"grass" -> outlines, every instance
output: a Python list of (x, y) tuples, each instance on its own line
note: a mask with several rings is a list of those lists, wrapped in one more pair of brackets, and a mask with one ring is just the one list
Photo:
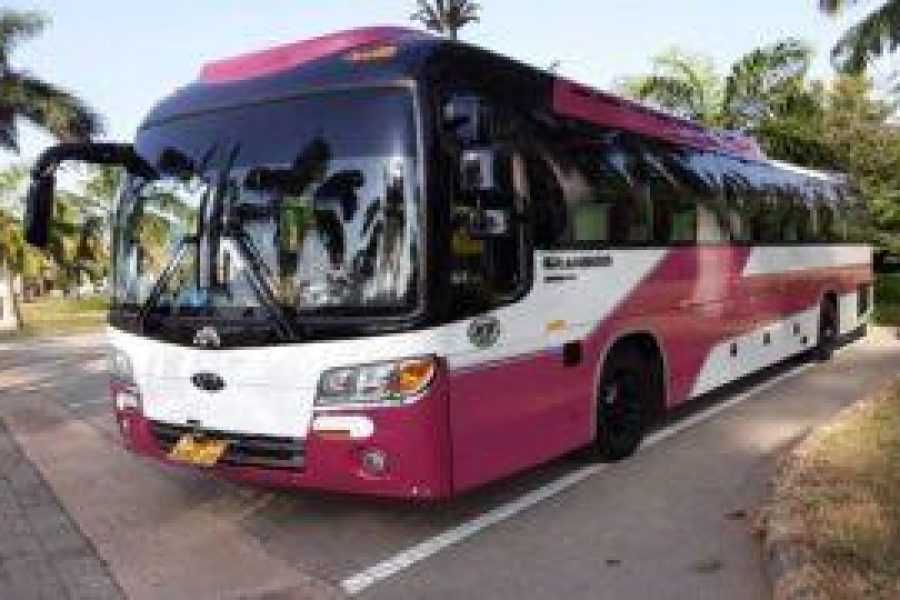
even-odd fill
[(63, 299), (44, 297), (30, 303), (22, 303), (22, 309), (25, 326), (23, 331), (0, 335), (4, 339), (27, 338), (36, 337), (69, 335), (99, 331), (105, 326), (108, 306), (108, 301), (102, 297), (94, 297), (83, 299)]
[(793, 580), (785, 583), (790, 589), (776, 589), (776, 597), (806, 592), (802, 597), (843, 600), (861, 598), (900, 599), (900, 383), (846, 412), (835, 423), (815, 434), (802, 444), (785, 460), (776, 482), (774, 500), (763, 512), (763, 520), (778, 514), (779, 529), (790, 532), (789, 537), (800, 545), (809, 561)]
[(875, 287), (875, 322), (881, 325), (900, 326), (900, 273), (880, 275), (876, 280)]

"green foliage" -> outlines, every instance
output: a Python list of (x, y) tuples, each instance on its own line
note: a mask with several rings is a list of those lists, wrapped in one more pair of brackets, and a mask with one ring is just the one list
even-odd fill
[(738, 129), (755, 137), (769, 157), (809, 167), (847, 173), (873, 217), (875, 230), (869, 234), (875, 244), (900, 249), (900, 127), (890, 122), (895, 107), (875, 99), (871, 82), (861, 77), (841, 76), (827, 86), (807, 79), (811, 55), (810, 47), (795, 40), (786, 40), (776, 44), (755, 50), (736, 62), (725, 77), (716, 76), (710, 60), (672, 49), (654, 59), (654, 72), (649, 75), (623, 79), (619, 86), (626, 94), (655, 104), (683, 116), (698, 120), (707, 125)]
[(86, 139), (102, 131), (101, 121), (98, 115), (76, 96), (26, 72), (15, 70), (10, 63), (10, 55), (18, 44), (38, 35), (47, 24), (46, 18), (39, 13), (0, 9), (0, 147), (18, 152), (18, 135), (15, 118), (21, 117), (46, 130), (60, 139), (67, 141)]
[(703, 56), (689, 54), (677, 48), (672, 48), (652, 58), (653, 72), (647, 75), (626, 77), (619, 82), (618, 87), (627, 95), (645, 101), (649, 101), (658, 106), (682, 117), (696, 120), (713, 126), (719, 123), (724, 91), (721, 79), (716, 73), (712, 60)]
[(689, 54), (677, 49), (669, 50), (653, 59), (654, 70), (650, 75), (627, 77), (618, 86), (627, 95), (658, 106), (680, 116), (696, 120), (708, 126), (738, 129), (756, 137), (771, 157), (816, 167), (833, 168), (836, 163), (830, 149), (821, 142), (821, 124), (823, 116), (823, 90), (821, 85), (806, 80), (813, 51), (804, 43), (791, 38), (775, 44), (755, 49), (734, 63), (725, 77), (718, 75), (711, 60), (702, 56)]
[[(886, 52), (894, 52), (900, 45), (900, 0), (888, 0), (857, 24), (850, 28), (841, 38), (832, 51), (832, 59), (838, 69), (851, 74), (858, 74), (865, 70), (868, 64), (881, 56)], [(839, 13), (849, 6), (857, 4), (860, 0), (819, 0), (821, 10), (832, 15)]]
[(471, 0), (417, 0), (418, 8), (411, 16), (411, 20), (419, 22), (429, 30), (448, 36), (454, 40), (458, 39), (459, 30), (472, 23), (478, 22), (480, 18), (481, 5)]
[(735, 63), (725, 81), (725, 89), (721, 112), (723, 125), (732, 129), (751, 130), (766, 120), (795, 115), (797, 111), (802, 111), (798, 116), (810, 116), (805, 112), (814, 106), (807, 99), (806, 77), (810, 66), (812, 51), (808, 45), (795, 39), (787, 39), (772, 45), (755, 49)]
[(900, 225), (900, 128), (888, 122), (892, 111), (890, 106), (873, 98), (871, 81), (861, 77), (838, 77), (830, 87), (826, 98), (827, 105), (823, 126), (823, 141), (833, 152), (839, 169), (849, 174), (857, 186), (871, 213), (880, 232), (878, 242), (884, 245), (896, 246)]

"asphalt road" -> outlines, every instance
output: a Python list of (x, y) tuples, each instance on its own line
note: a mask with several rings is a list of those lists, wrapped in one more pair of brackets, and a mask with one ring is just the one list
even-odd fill
[(564, 459), (444, 505), (426, 506), (244, 487), (131, 456), (121, 448), (106, 396), (105, 354), (102, 337), (0, 346), (0, 417), (21, 451), (35, 466), (123, 592), (130, 598), (341, 598), (349, 589), (364, 598), (579, 598), (764, 598), (769, 594), (749, 516), (764, 498), (779, 452), (850, 403), (900, 375), (900, 342), (881, 334), (847, 346), (828, 364), (789, 363), (704, 401), (667, 422), (636, 457), (620, 464), (587, 468), (575, 459)]

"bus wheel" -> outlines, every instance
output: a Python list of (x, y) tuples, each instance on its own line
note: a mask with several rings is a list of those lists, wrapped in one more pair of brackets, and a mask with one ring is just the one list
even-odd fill
[(653, 378), (647, 376), (649, 369), (643, 356), (637, 348), (627, 346), (616, 351), (608, 358), (596, 393), (597, 415), (597, 430), (593, 455), (597, 459), (607, 461), (617, 461), (632, 455), (641, 443), (644, 433), (645, 413), (650, 407), (651, 393), (650, 382)]
[(815, 360), (826, 361), (831, 359), (838, 335), (839, 327), (839, 315), (836, 297), (832, 295), (826, 295), (822, 302), (820, 309), (818, 340), (814, 353)]

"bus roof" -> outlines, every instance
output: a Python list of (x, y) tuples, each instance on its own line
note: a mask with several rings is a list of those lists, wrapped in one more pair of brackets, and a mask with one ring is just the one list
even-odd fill
[(337, 56), (365, 47), (436, 40), (435, 36), (417, 30), (399, 27), (383, 26), (354, 29), (334, 33), (207, 63), (201, 70), (199, 80), (206, 83), (225, 83), (255, 78), (291, 70), (316, 61)]
[[(551, 103), (555, 113), (605, 126), (615, 127), (678, 144), (711, 151), (716, 151), (751, 160), (764, 160), (764, 154), (753, 138), (736, 132), (709, 129), (689, 120), (683, 119), (638, 103), (561, 78), (506, 57), (499, 57), (490, 51), (462, 44), (470, 50), (507, 61), (510, 68), (528, 68), (552, 82)], [(435, 48), (451, 44), (460, 45), (418, 30), (402, 27), (382, 26), (347, 30), (208, 63), (201, 70), (198, 82), (210, 84), (231, 83), (283, 73), (322, 61), (342, 56), (352, 56), (355, 50), (384, 48), (388, 54), (371, 54), (375, 58), (388, 56), (398, 48), (414, 46)], [(364, 60), (367, 55), (362, 52), (359, 59)]]
[(767, 162), (774, 167), (808, 177), (814, 179), (833, 184), (847, 184), (847, 174), (836, 172), (815, 170), (790, 163), (773, 159), (767, 159)]

